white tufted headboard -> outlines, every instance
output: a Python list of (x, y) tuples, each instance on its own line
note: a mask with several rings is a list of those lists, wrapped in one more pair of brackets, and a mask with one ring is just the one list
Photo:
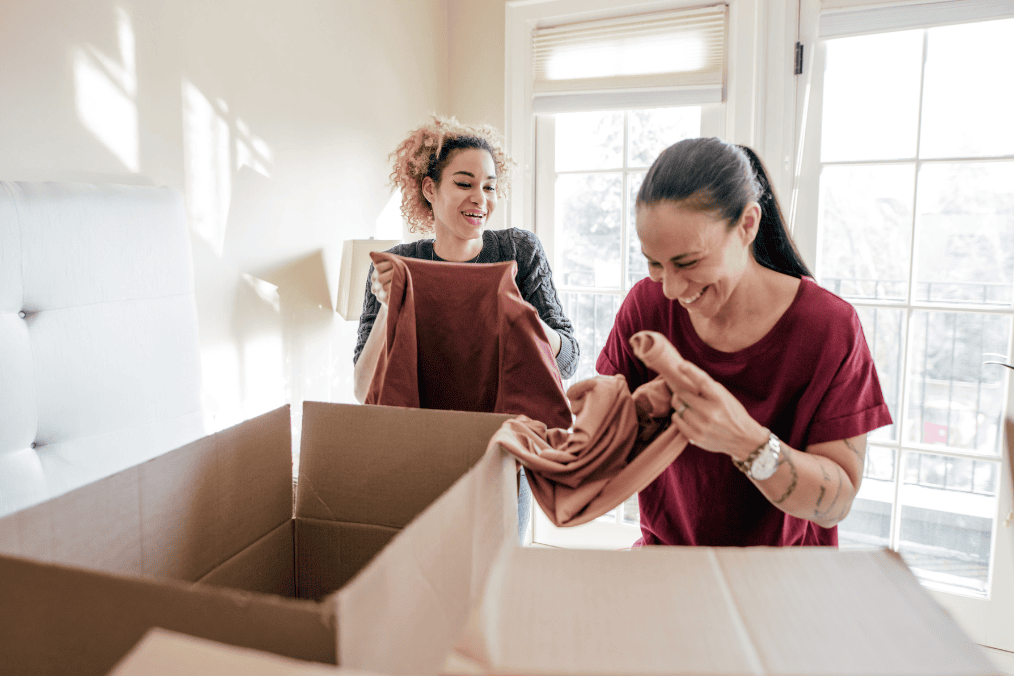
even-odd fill
[(192, 264), (185, 210), (179, 193), (169, 188), (61, 183), (0, 183), (0, 517), (121, 470), (192, 441), (205, 433), (200, 398), (200, 362)]

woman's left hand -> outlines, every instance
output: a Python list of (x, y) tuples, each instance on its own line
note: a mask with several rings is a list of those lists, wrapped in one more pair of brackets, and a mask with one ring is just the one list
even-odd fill
[(678, 366), (682, 382), (669, 385), (673, 392), (671, 403), (674, 410), (672, 417), (673, 424), (696, 446), (708, 451), (726, 454), (741, 460), (769, 439), (768, 431), (752, 418), (740, 402), (723, 386), (694, 364), (684, 360)]

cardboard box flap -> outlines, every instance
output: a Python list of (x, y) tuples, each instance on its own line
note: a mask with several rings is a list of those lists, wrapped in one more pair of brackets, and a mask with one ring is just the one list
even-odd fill
[(646, 674), (800, 676), (918, 675), (949, 676), (993, 675), (999, 672), (937, 605), (895, 554), (884, 552), (845, 552), (821, 548), (712, 548), (662, 547), (627, 552), (515, 549), (496, 562), (481, 603), (471, 615), (451, 661), (445, 662), (445, 672), (472, 673), (476, 664), (489, 673), (532, 674)]
[(292, 517), (291, 450), (289, 411), (286, 406), (266, 414), (11, 515), (0, 521), (8, 536), (0, 540), (0, 553), (115, 573), (173, 578), (194, 581)]
[(516, 465), (513, 458), (494, 447), (466, 474), (398, 534), (374, 560), (337, 594), (339, 615), (339, 665), (394, 674), (436, 674), (463, 627), (470, 607), (480, 599), (491, 566), (502, 548), (517, 548)]
[(764, 666), (764, 673), (777, 674), (811, 673), (852, 675), (911, 674), (966, 676), (997, 673), (993, 664), (920, 585), (898, 554), (888, 551), (839, 551), (831, 548), (725, 548), (716, 550), (717, 558), (739, 613)]
[(317, 663), (285, 658), (266, 652), (241, 648), (157, 628), (150, 630), (113, 671), (108, 676), (163, 676), (167, 674), (179, 674), (189, 676), (370, 676), (368, 672), (338, 668)]
[(0, 553), (98, 570), (137, 575), (143, 572), (141, 533), (139, 471), (136, 466), (0, 519), (0, 528), (12, 534), (5, 542), (0, 537)]
[(304, 402), (295, 516), (317, 519), (402, 528), (446, 490), (481, 457), (493, 433), (511, 416), (507, 415)]
[(3, 600), (3, 610), (0, 614), (0, 665), (16, 665), (17, 674), (55, 674), (72, 673), (78, 676), (104, 675), (151, 628), (156, 626), (222, 642), (330, 664), (335, 664), (336, 613), (333, 602), (322, 604), (177, 581), (122, 576), (8, 557), (0, 557), (0, 596)]
[(204, 438), (140, 465), (141, 483), (142, 541), (145, 575), (195, 581), (291, 518), (292, 506), (290, 411), (288, 405)]
[(629, 552), (516, 548), (494, 564), (481, 605), (474, 611), (458, 645), (458, 652), (494, 673), (637, 674), (760, 674), (755, 650), (739, 641), (743, 629), (728, 609), (727, 590), (714, 563), (714, 552), (706, 548), (682, 548), (677, 555), (663, 547)]

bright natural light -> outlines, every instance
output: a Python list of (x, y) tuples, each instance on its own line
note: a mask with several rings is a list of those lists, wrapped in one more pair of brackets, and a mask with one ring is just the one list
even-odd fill
[(138, 129), (136, 52), (134, 31), (129, 15), (121, 8), (116, 8), (116, 29), (118, 53), (113, 57), (90, 45), (73, 51), (73, 61), (76, 111), (83, 125), (131, 172), (138, 172), (140, 167)]
[(642, 37), (617, 40), (608, 45), (580, 46), (573, 47), (564, 45), (557, 46), (546, 64), (546, 80), (561, 80), (614, 77), (676, 72), (691, 72), (703, 69), (707, 64), (707, 39), (701, 34), (688, 34), (677, 36), (666, 36), (665, 40), (653, 40)]

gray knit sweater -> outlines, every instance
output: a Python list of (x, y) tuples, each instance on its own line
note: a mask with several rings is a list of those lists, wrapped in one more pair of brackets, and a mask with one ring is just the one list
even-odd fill
[[(551, 269), (540, 241), (534, 233), (516, 228), (483, 231), (483, 246), (476, 263), (491, 263), (516, 261), (518, 268), (515, 280), (524, 300), (534, 306), (542, 320), (561, 336), (561, 349), (556, 359), (563, 379), (571, 377), (576, 370), (580, 353), (571, 321), (565, 316), (553, 282)], [(371, 264), (367, 279), (363, 309), (358, 330), (358, 340), (352, 361), (357, 362), (379, 312), (380, 304), (372, 292), (370, 279), (373, 269)], [(389, 252), (406, 257), (428, 260), (443, 260), (434, 253), (434, 239), (424, 239), (395, 246)]]

